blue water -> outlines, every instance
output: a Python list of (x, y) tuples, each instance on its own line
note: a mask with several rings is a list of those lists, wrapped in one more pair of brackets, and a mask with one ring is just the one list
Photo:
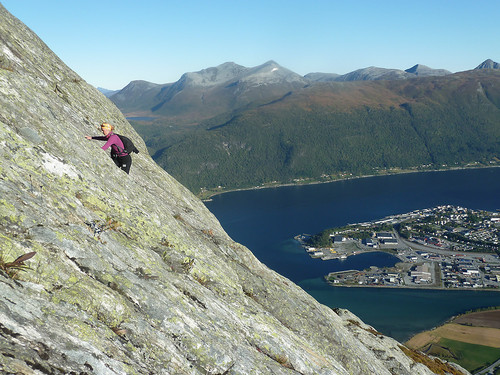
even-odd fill
[(236, 241), (248, 247), (266, 265), (295, 282), (320, 302), (331, 307), (347, 308), (376, 329), (401, 341), (406, 340), (414, 334), (441, 324), (452, 316), (474, 308), (500, 305), (500, 292), (414, 290), (359, 288), (340, 288), (329, 286), (322, 278), (329, 272), (348, 269), (363, 269), (371, 265), (393, 265), (397, 259), (385, 253), (371, 253), (350, 257), (344, 261), (335, 260), (325, 261), (310, 258), (292, 238), (299, 233), (316, 233), (326, 228), (377, 219), (390, 215), (446, 204), (458, 205), (469, 208), (495, 211), (500, 208), (500, 168), (417, 173), (356, 179), (316, 185), (285, 187), (227, 193), (217, 196), (205, 204), (217, 217), (228, 234)]
[(157, 118), (153, 117), (128, 117), (125, 119), (129, 120), (136, 121), (153, 121)]

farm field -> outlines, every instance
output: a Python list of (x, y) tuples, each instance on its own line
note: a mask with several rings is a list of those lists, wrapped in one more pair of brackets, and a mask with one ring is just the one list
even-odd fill
[(488, 327), (500, 329), (500, 310), (493, 310), (491, 311), (484, 311), (476, 312), (459, 316), (453, 320), (455, 323), (475, 326), (480, 327)]
[(435, 356), (445, 360), (457, 363), (468, 370), (473, 373), (494, 363), (500, 359), (500, 310), (493, 310), (489, 311), (483, 311), (465, 314), (457, 317), (445, 324), (430, 331), (421, 333), (411, 338), (406, 344), (410, 348), (422, 351), (427, 354)]

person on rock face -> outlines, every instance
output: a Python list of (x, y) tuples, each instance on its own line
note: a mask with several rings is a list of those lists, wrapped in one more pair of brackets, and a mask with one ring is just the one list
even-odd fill
[(116, 165), (123, 170), (128, 174), (132, 163), (132, 159), (130, 155), (126, 152), (125, 152), (123, 143), (119, 136), (113, 133), (114, 126), (105, 122), (101, 124), (101, 130), (105, 136), (85, 136), (86, 139), (91, 140), (91, 139), (96, 140), (107, 141), (101, 148), (106, 151), (111, 146), (111, 157)]

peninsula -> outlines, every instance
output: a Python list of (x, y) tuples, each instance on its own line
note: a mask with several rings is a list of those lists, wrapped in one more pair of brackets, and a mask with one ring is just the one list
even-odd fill
[(365, 286), (388, 287), (477, 289), (500, 290), (500, 260), (499, 256), (500, 228), (500, 213), (469, 209), (457, 206), (444, 205), (432, 208), (413, 211), (409, 213), (390, 216), (376, 221), (352, 224), (342, 227), (328, 229), (315, 235), (300, 235), (295, 237), (303, 246), (310, 256), (324, 260), (337, 259), (345, 259), (350, 256), (372, 251), (382, 251), (391, 253), (401, 260), (393, 267), (380, 268), (375, 267), (365, 270), (352, 270), (329, 273), (325, 278), (333, 286)]

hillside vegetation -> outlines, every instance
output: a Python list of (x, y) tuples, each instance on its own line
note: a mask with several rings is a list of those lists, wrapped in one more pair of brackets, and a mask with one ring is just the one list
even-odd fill
[(221, 187), (225, 189), (244, 188), (273, 183), (290, 183), (304, 181), (326, 181), (342, 177), (383, 173), (388, 171), (428, 169), (497, 164), (500, 151), (500, 74), (498, 70), (487, 69), (470, 71), (445, 76), (391, 81), (318, 82), (290, 92), (264, 104), (246, 106), (230, 113), (226, 112), (192, 126), (176, 126), (163, 117), (152, 123), (133, 121), (133, 125), (143, 138), (157, 163), (196, 193)]

